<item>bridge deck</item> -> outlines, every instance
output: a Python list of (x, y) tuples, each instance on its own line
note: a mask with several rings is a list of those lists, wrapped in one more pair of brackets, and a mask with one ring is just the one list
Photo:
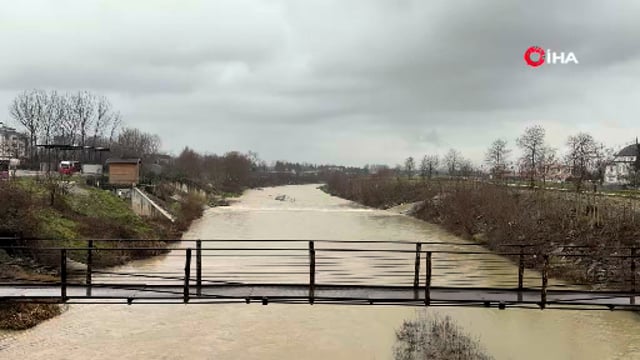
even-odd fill
[[(498, 254), (479, 248), (481, 244), (467, 243), (385, 241), (293, 240), (186, 240), (179, 243), (179, 247), (160, 247), (152, 250), (165, 253), (166, 267), (140, 264), (116, 269), (93, 269), (93, 255), (111, 251), (121, 256), (151, 249), (135, 247), (136, 243), (108, 247), (103, 245), (136, 240), (88, 240), (86, 247), (47, 247), (39, 250), (59, 259), (58, 280), (36, 284), (32, 280), (6, 277), (0, 285), (0, 302), (62, 301), (76, 303), (230, 303), (234, 302), (285, 303), (393, 304), (400, 305), (525, 307), (530, 308), (581, 308), (639, 310), (637, 251), (631, 248), (628, 255), (614, 254), (604, 258), (588, 249), (570, 248), (562, 253), (546, 254), (526, 250), (529, 246), (516, 244), (518, 250)], [(612, 277), (600, 285), (592, 275), (584, 274), (590, 284), (550, 282), (549, 274), (553, 264), (561, 264), (568, 261), (600, 264), (599, 272), (611, 268)], [(68, 264), (68, 258), (84, 259), (86, 265)], [(29, 246), (8, 246), (11, 251), (31, 250)], [(589, 284), (600, 289), (625, 289), (625, 291), (586, 290)], [(525, 270), (525, 266), (535, 268), (540, 271)]]
[[(67, 302), (76, 303), (159, 303), (183, 303), (185, 299), (184, 287), (168, 285), (119, 284), (117, 285), (93, 285), (90, 290), (86, 285), (68, 285), (66, 290)], [(240, 284), (236, 285), (203, 285), (199, 295), (194, 285), (189, 290), (189, 303), (242, 302), (257, 301), (271, 303), (283, 302), (290, 303), (308, 303), (310, 298), (308, 285), (263, 285)], [(313, 299), (315, 303), (335, 303), (425, 305), (425, 290), (422, 286), (416, 291), (413, 287), (316, 285)], [(506, 307), (538, 307), (541, 301), (541, 291), (534, 289), (526, 289), (522, 291), (515, 289), (463, 288), (431, 287), (429, 306), (459, 306), (472, 305), (497, 306), (501, 303)], [(640, 310), (640, 300), (635, 294), (616, 292), (597, 292), (562, 290), (547, 290), (546, 308), (562, 307), (566, 306), (601, 307), (624, 310)], [(61, 286), (0, 285), (0, 298), (4, 301), (54, 301), (61, 300)]]

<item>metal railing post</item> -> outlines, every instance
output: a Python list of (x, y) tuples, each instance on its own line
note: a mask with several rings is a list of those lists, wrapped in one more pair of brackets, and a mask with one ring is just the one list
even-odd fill
[(190, 295), (189, 292), (190, 275), (191, 261), (192, 249), (187, 247), (186, 252), (185, 267), (184, 282), (184, 286), (183, 299), (184, 303), (188, 303)]
[(196, 244), (196, 280), (197, 292), (197, 296), (201, 296), (202, 294), (202, 241), (197, 239)]
[(420, 259), (421, 245), (423, 245), (419, 242), (417, 243), (416, 244), (415, 261), (414, 270), (414, 277), (413, 286), (416, 291), (419, 286), (419, 282), (420, 264)]
[(548, 277), (549, 259), (549, 255), (544, 255), (543, 258), (542, 280), (541, 293), (541, 301), (540, 305), (541, 309), (545, 309), (547, 301), (547, 293)]
[(425, 277), (425, 297), (424, 301), (425, 305), (430, 305), (431, 299), (430, 292), (431, 288), (432, 270), (432, 253), (433, 252), (429, 251), (426, 254), (425, 263), (426, 267), (425, 272), (426, 272)]
[(85, 282), (87, 287), (86, 292), (87, 297), (92, 295), (92, 262), (93, 252), (92, 250), (94, 245), (94, 241), (89, 239), (88, 244), (86, 263), (87, 268), (86, 269), (86, 280)]
[(637, 248), (633, 247), (629, 250), (631, 250), (631, 258), (630, 256), (631, 263), (630, 268), (631, 266), (630, 272), (631, 270), (631, 292), (635, 294), (637, 289), (636, 288), (636, 249)]
[(61, 291), (61, 298), (62, 302), (66, 302), (67, 300), (67, 253), (66, 249), (61, 249), (60, 257), (60, 269)]
[(309, 240), (309, 303), (312, 304), (314, 303), (315, 293), (315, 267), (316, 263), (315, 250), (314, 242)]
[(630, 250), (630, 259), (631, 263), (630, 265), (631, 279), (630, 278), (631, 286), (630, 304), (635, 306), (636, 302), (636, 292), (637, 290), (636, 285), (637, 281), (636, 276), (637, 269), (636, 268), (636, 249), (637, 248), (633, 247)]
[(524, 269), (524, 246), (520, 245), (519, 257), (518, 272), (518, 290), (519, 292), (523, 290)]
[(524, 288), (524, 245), (520, 245), (519, 257), (518, 270), (518, 286), (517, 301), (522, 303), (523, 299), (523, 294), (522, 292)]

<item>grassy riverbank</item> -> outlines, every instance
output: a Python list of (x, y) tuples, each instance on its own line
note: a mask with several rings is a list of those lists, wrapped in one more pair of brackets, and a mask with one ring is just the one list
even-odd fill
[[(46, 249), (52, 247), (85, 247), (87, 239), (137, 239), (132, 243), (126, 243), (131, 247), (143, 248), (142, 250), (95, 251), (93, 258), (95, 267), (107, 267), (122, 264), (128, 261), (160, 254), (160, 250), (143, 250), (147, 248), (165, 247), (168, 241), (178, 239), (194, 219), (201, 216), (206, 199), (197, 195), (186, 195), (170, 203), (177, 219), (175, 223), (165, 220), (141, 218), (132, 211), (128, 202), (108, 191), (74, 184), (54, 182), (49, 179), (20, 179), (0, 183), (0, 234), (21, 234), (23, 239), (6, 239), (1, 245), (7, 249), (1, 251), (0, 274), (4, 281), (20, 280), (43, 281), (56, 279), (60, 261), (58, 253)], [(19, 304), (2, 304), (0, 308), (0, 328), (11, 329), (25, 329), (60, 313), (60, 306), (53, 304), (29, 305)], [(119, 242), (98, 242), (94, 244), (98, 249), (122, 246)], [(68, 255), (72, 260), (83, 262), (86, 253), (70, 251)]]
[[(640, 246), (640, 217), (634, 200), (610, 199), (591, 195), (550, 191), (534, 191), (469, 181), (407, 181), (385, 178), (358, 178), (342, 176), (334, 176), (325, 188), (329, 193), (373, 207), (386, 208), (402, 203), (420, 202), (413, 214), (417, 218), (440, 225), (449, 231), (464, 238), (477, 241), (498, 252), (514, 252), (513, 244), (533, 244), (526, 250), (537, 254), (584, 253), (590, 256), (573, 256), (569, 257), (551, 256), (550, 275), (574, 283), (589, 284), (595, 287), (630, 288), (631, 271), (630, 260), (610, 255), (628, 255), (632, 246)], [(542, 267), (541, 256), (526, 260), (525, 267), (538, 269)]]

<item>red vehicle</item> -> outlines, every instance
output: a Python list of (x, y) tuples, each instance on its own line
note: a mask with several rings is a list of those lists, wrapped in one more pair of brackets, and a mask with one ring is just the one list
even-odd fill
[(74, 173), (81, 172), (81, 163), (77, 161), (61, 161), (59, 165), (59, 167), (58, 171), (60, 174), (67, 175), (73, 175)]

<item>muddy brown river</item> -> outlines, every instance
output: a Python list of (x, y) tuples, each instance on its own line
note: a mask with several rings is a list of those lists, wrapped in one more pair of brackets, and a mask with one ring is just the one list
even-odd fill
[[(421, 308), (384, 306), (286, 305), (229, 304), (222, 305), (73, 305), (62, 315), (28, 331), (0, 333), (0, 359), (334, 359), (391, 359), (395, 331), (405, 319), (415, 318), (425, 311), (450, 315), (458, 324), (483, 344), (487, 351), (498, 359), (640, 359), (640, 316), (626, 312), (540, 310), (465, 308)], [(435, 241), (463, 242), (438, 227), (394, 212), (370, 209), (324, 194), (314, 184), (250, 190), (231, 206), (210, 209), (184, 234), (184, 239), (316, 239)], [(453, 284), (474, 280), (478, 286), (501, 284), (509, 273), (511, 278), (517, 271), (511, 263), (493, 255), (485, 255), (486, 259), (481, 258), (463, 262), (456, 268), (439, 270), (438, 284)], [(184, 258), (170, 255), (136, 262), (119, 269), (123, 271), (180, 272), (184, 266)], [(233, 269), (233, 262), (218, 263), (216, 269)], [(287, 194), (287, 201), (276, 201), (275, 196)], [(361, 276), (367, 276), (363, 269), (359, 269)], [(205, 261), (203, 273), (209, 265)]]

